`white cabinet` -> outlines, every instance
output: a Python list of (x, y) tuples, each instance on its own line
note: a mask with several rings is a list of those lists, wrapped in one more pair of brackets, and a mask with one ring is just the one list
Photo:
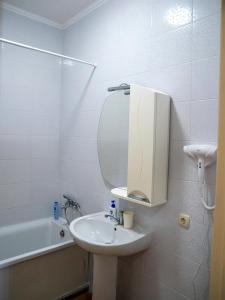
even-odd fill
[(167, 200), (168, 163), (169, 147), (169, 132), (170, 110), (170, 97), (164, 93), (145, 87), (137, 85), (131, 85), (130, 94), (129, 129), (128, 156), (128, 165), (127, 188), (120, 188), (111, 190), (114, 196), (144, 205), (151, 206), (156, 206), (165, 203)]

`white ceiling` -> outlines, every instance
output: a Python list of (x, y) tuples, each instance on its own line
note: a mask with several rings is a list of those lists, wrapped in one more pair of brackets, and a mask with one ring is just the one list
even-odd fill
[(2, 2), (23, 10), (30, 13), (35, 14), (42, 17), (50, 20), (61, 25), (63, 25), (69, 21), (72, 18), (88, 8), (90, 6), (99, 1), (95, 0), (37, 0), (3, 0)]

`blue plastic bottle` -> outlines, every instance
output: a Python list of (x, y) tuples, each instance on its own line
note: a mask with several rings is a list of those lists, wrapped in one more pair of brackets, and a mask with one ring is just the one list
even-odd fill
[(55, 220), (58, 220), (60, 215), (60, 206), (58, 201), (55, 201), (53, 205), (53, 215)]

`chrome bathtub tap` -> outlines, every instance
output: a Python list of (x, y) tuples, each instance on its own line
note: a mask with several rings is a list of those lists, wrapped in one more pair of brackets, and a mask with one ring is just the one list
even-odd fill
[(80, 204), (76, 201), (74, 196), (69, 194), (63, 194), (63, 198), (67, 200), (65, 202), (62, 206), (61, 204), (61, 209), (64, 210), (64, 214), (68, 224), (69, 226), (70, 222), (67, 216), (67, 210), (68, 208), (72, 208), (74, 210), (78, 211), (81, 216), (82, 216)]
[(80, 211), (80, 205), (75, 199), (73, 195), (67, 194), (63, 194), (63, 198), (67, 199), (66, 200), (64, 204), (64, 207), (68, 208), (69, 207), (70, 207), (76, 210)]

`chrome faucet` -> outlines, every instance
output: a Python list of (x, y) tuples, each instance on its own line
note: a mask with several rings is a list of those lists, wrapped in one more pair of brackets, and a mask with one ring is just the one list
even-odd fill
[(62, 207), (62, 208), (66, 208), (70, 207), (76, 210), (80, 211), (80, 205), (75, 199), (73, 195), (67, 194), (63, 194), (63, 198), (66, 199), (66, 200), (63, 206)]
[(71, 208), (79, 212), (80, 215), (82, 216), (80, 204), (76, 201), (73, 195), (67, 194), (63, 194), (63, 198), (67, 200), (65, 202), (62, 206), (61, 204), (61, 209), (65, 210), (64, 211), (64, 214), (67, 222), (69, 226), (70, 222), (67, 216), (67, 209), (70, 208)]
[(110, 218), (110, 220), (112, 220), (116, 221), (117, 225), (120, 225), (120, 218), (117, 218), (110, 214), (105, 214), (105, 218)]

